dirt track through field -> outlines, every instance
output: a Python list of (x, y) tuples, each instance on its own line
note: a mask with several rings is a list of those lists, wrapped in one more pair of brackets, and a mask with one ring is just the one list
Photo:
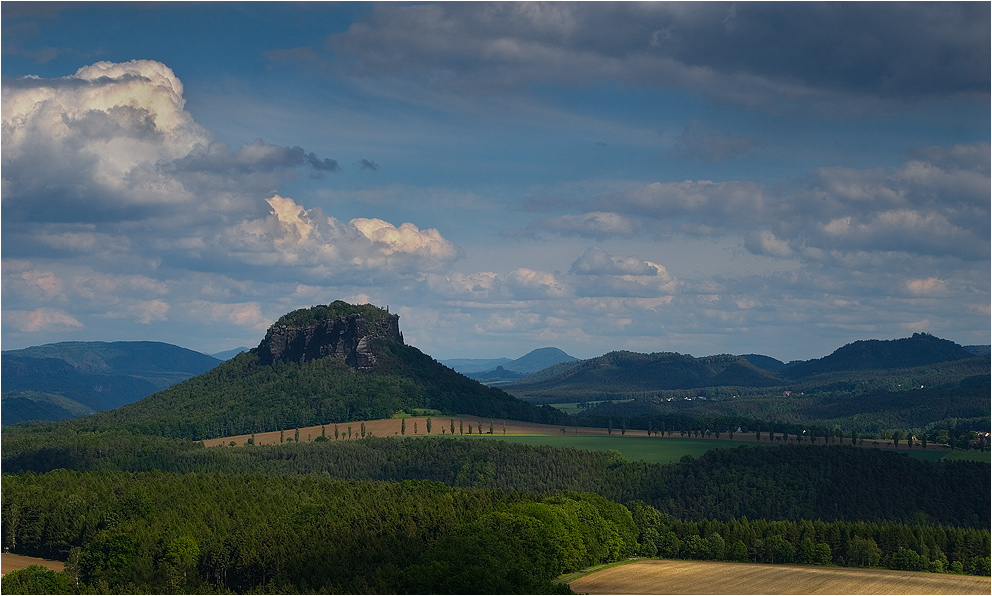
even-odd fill
[(679, 595), (702, 594), (921, 594), (992, 594), (992, 579), (985, 577), (872, 569), (849, 569), (845, 568), (666, 560), (640, 560), (628, 564), (604, 569), (570, 582), (571, 589), (578, 594), (674, 594)]
[(5, 574), (11, 571), (25, 568), (31, 565), (40, 565), (58, 571), (63, 571), (64, 567), (63, 562), (6, 553), (0, 554), (0, 573)]

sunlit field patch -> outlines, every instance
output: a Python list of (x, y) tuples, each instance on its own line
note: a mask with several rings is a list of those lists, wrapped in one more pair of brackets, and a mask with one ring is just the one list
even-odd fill
[(570, 582), (571, 589), (578, 594), (853, 594), (989, 594), (991, 585), (988, 577), (872, 569), (854, 569), (848, 568), (645, 559), (600, 570)]

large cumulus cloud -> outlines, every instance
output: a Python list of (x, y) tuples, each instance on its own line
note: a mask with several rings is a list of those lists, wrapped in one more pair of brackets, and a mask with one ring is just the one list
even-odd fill
[[(178, 316), (170, 303), (189, 300), (190, 282), (197, 272), (225, 272), (234, 284), (238, 276), (252, 284), (268, 280), (395, 279), (418, 276), (458, 257), (457, 248), (436, 230), (370, 218), (342, 221), (272, 191), (304, 173), (319, 179), (340, 169), (336, 160), (297, 147), (281, 147), (258, 140), (236, 148), (214, 141), (186, 109), (182, 83), (167, 65), (138, 59), (125, 63), (99, 62), (57, 80), (33, 77), (5, 80), (2, 97), (2, 132), (4, 295), (13, 326), (26, 332), (55, 328), (77, 328), (86, 325), (82, 314), (150, 323)], [(120, 283), (84, 284), (84, 279), (150, 279), (155, 289)], [(250, 304), (230, 295), (231, 310), (251, 314), (234, 319), (257, 325)], [(202, 296), (203, 302), (225, 302), (216, 296)], [(39, 299), (45, 309), (31, 307)]]

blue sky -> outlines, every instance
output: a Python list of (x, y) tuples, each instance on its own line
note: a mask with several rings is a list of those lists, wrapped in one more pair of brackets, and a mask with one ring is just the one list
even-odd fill
[(5, 350), (58, 341), (156, 340), (207, 352), (257, 345), (269, 324), (290, 309), (339, 300), (376, 303), (400, 314), (406, 340), (436, 358), (517, 356), (550, 345), (583, 359), (612, 351), (766, 354), (783, 360), (817, 358), (850, 341), (927, 332), (964, 344), (990, 344), (989, 3), (239, 3), (2, 3), (2, 341)]

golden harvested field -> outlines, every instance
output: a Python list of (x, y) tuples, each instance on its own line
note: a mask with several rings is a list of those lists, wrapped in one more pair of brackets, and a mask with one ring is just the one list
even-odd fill
[(19, 569), (25, 568), (31, 565), (40, 565), (58, 571), (63, 571), (64, 567), (64, 563), (59, 561), (55, 561), (6, 553), (0, 554), (0, 567), (2, 567), (2, 574)]
[(992, 594), (992, 579), (985, 577), (870, 569), (856, 569), (778, 565), (645, 559), (595, 572), (569, 583), (571, 589), (578, 594), (876, 594)]

